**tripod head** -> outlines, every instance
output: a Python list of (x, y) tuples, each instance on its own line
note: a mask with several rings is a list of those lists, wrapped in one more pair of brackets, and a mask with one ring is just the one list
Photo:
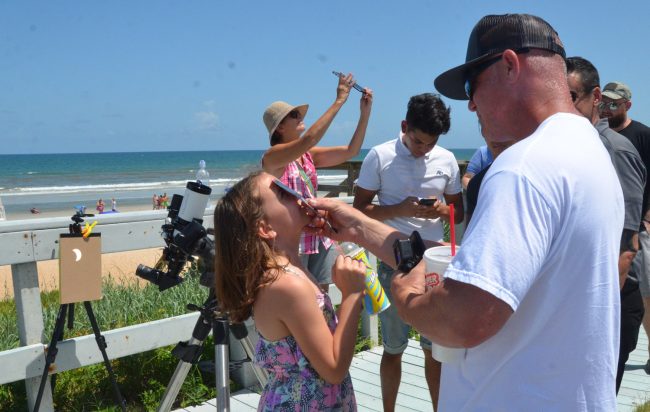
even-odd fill
[(86, 214), (81, 211), (82, 210), (78, 210), (72, 215), (71, 219), (73, 223), (69, 225), (69, 234), (82, 234), (82, 229), (81, 225), (84, 221), (83, 217), (91, 217), (95, 215), (91, 214)]
[(153, 268), (140, 264), (136, 270), (136, 275), (153, 283), (158, 286), (160, 291), (170, 288), (179, 284), (184, 280), (180, 275), (187, 262), (195, 260), (194, 256), (198, 256), (198, 266), (201, 273), (200, 284), (210, 288), (214, 283), (214, 240), (210, 238), (207, 230), (202, 226), (204, 213), (212, 189), (200, 182), (187, 182), (184, 196), (175, 194), (168, 209), (168, 214), (162, 227), (162, 236), (166, 245), (159, 265)]

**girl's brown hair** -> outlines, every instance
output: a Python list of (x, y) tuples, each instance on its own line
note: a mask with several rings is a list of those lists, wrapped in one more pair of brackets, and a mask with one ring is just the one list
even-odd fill
[(251, 174), (235, 184), (217, 204), (214, 214), (215, 238), (215, 252), (216, 294), (221, 309), (228, 312), (233, 322), (241, 322), (251, 316), (253, 304), (260, 289), (274, 280), (277, 275), (277, 269), (282, 267), (276, 263), (274, 250), (258, 234), (258, 225), (264, 216), (256, 183), (262, 172), (258, 171)]

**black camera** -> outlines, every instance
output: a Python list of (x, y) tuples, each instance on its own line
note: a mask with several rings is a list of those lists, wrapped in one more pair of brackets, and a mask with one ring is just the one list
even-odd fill
[(418, 231), (413, 231), (408, 239), (397, 239), (393, 244), (393, 251), (398, 269), (406, 273), (407, 273), (420, 262), (426, 249), (423, 241)]
[[(168, 215), (162, 227), (162, 236), (166, 245), (159, 265), (153, 268), (140, 264), (136, 270), (136, 275), (157, 285), (161, 291), (180, 284), (184, 279), (179, 275), (186, 263), (194, 261), (194, 256), (198, 256), (198, 265), (201, 273), (200, 284), (207, 287), (213, 287), (215, 278), (214, 273), (214, 240), (208, 236), (212, 235), (202, 226), (204, 213), (211, 192), (211, 188), (199, 182), (187, 182), (185, 196), (175, 194), (168, 209)], [(162, 270), (166, 267), (166, 271)]]

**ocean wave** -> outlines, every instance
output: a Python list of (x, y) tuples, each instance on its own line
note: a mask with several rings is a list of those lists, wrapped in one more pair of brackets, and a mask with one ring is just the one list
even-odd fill
[[(176, 187), (184, 187), (188, 180), (178, 180), (176, 181), (144, 182), (130, 183), (99, 184), (81, 185), (50, 186), (32, 187), (21, 187), (8, 189), (0, 188), (0, 196), (15, 196), (28, 195), (51, 194), (80, 193), (87, 192), (118, 191), (136, 191), (148, 189), (153, 189), (157, 191), (165, 188)], [(210, 179), (210, 186), (222, 186), (236, 183), (240, 179), (236, 178), (231, 179), (228, 178)]]
[[(114, 191), (140, 191), (145, 190), (162, 191), (166, 188), (183, 188), (186, 184), (188, 180), (173, 180), (171, 181), (144, 182), (95, 184), (81, 185), (40, 186), (28, 187), (14, 187), (12, 188), (0, 187), (0, 196), (25, 196), (30, 195), (84, 193)], [(210, 186), (215, 189), (232, 186), (243, 177), (237, 177), (235, 178), (218, 178), (210, 179)], [(339, 174), (337, 175), (319, 175), (319, 182), (323, 184), (338, 184), (348, 176)]]

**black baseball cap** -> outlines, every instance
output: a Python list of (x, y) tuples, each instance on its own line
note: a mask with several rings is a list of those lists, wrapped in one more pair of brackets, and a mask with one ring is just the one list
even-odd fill
[(437, 90), (443, 95), (449, 98), (459, 100), (468, 100), (465, 91), (465, 82), (472, 69), (494, 56), (508, 49), (515, 51), (528, 48), (542, 49), (557, 53), (566, 59), (566, 54), (558, 35), (551, 25), (541, 18), (536, 16), (525, 14), (507, 14), (503, 15), (489, 15), (482, 18), (474, 27), (469, 38), (465, 63), (441, 74), (435, 79), (434, 84)]

